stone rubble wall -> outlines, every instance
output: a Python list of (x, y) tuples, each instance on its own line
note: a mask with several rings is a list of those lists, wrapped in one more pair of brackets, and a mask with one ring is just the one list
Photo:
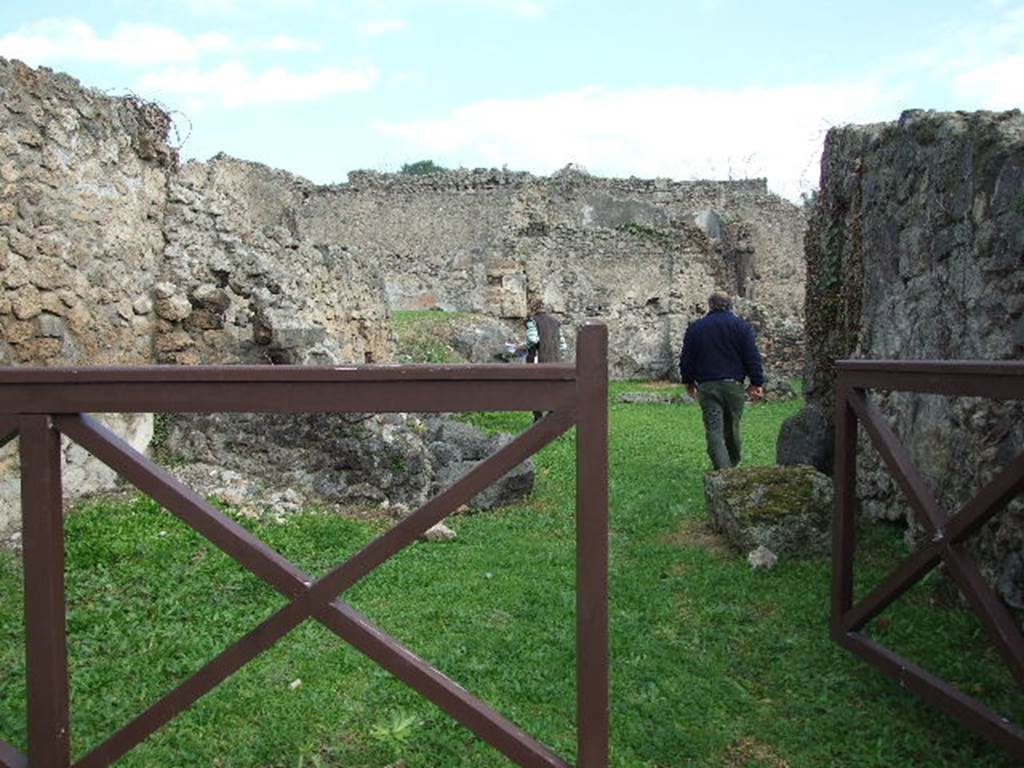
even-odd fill
[[(169, 117), (157, 107), (134, 98), (115, 98), (84, 87), (68, 76), (0, 58), (0, 365), (74, 365), (172, 363), (339, 363), (389, 359), (393, 345), (382, 281), (365, 257), (341, 246), (317, 244), (297, 238), (293, 213), (310, 183), (256, 164), (220, 158), (179, 168), (176, 151), (167, 144)], [(112, 487), (113, 473), (76, 446), (64, 442), (65, 489), (79, 496)], [(20, 518), (17, 441), (0, 451), (0, 540), (17, 534)], [(146, 449), (154, 435), (152, 414), (109, 415), (102, 419), (140, 451)]]
[[(176, 164), (175, 152), (165, 142), (169, 121), (162, 111), (133, 99), (115, 99), (82, 87), (71, 77), (0, 60), (0, 365), (134, 364), (151, 362), (155, 319), (149, 291), (158, 273), (164, 246), (162, 226), (167, 176)], [(0, 450), (0, 536), (17, 527), (20, 519), (17, 441)], [(108, 486), (112, 472), (64, 441), (64, 473), (84, 493)], [(145, 447), (153, 430), (150, 415), (111, 416), (105, 420), (138, 447)]]
[(310, 238), (299, 232), (295, 213), (314, 189), (310, 183), (286, 173), (221, 155), (206, 163), (190, 162), (169, 180), (169, 200), (164, 227), (167, 243), (158, 283), (153, 287), (158, 319), (156, 343), (157, 361), (184, 364), (274, 363), (331, 365), (346, 362), (390, 361), (394, 349), (382, 282), (366, 252)]
[[(780, 459), (799, 460), (800, 450), (823, 457), (833, 418), (835, 375), (833, 361), (838, 358), (1020, 360), (1024, 354), (1024, 116), (1017, 110), (1003, 113), (944, 113), (908, 111), (896, 122), (832, 129), (825, 140), (820, 193), (807, 235), (807, 398), (812, 415), (800, 414), (779, 444)], [(1024, 403), (895, 393), (874, 397), (943, 504), (952, 513), (1024, 449)], [(1009, 606), (1024, 611), (1024, 503), (1018, 500), (984, 528), (974, 544), (987, 575)], [(859, 494), (865, 514), (873, 518), (909, 521), (912, 540), (923, 533), (874, 452), (863, 439), (859, 449)], [(806, 435), (802, 425), (815, 425)]]
[[(157, 105), (87, 89), (69, 76), (0, 58), (0, 365), (299, 363), (314, 364), (389, 362), (394, 354), (390, 310), (428, 307), (477, 311), (519, 325), (536, 297), (560, 312), (570, 339), (577, 323), (594, 316), (611, 326), (613, 376), (671, 377), (685, 324), (697, 316), (713, 287), (731, 290), (761, 333), (763, 347), (788, 366), (799, 346), (801, 264), (793, 246), (804, 225), (802, 211), (767, 192), (764, 182), (672, 182), (667, 180), (598, 179), (571, 168), (547, 178), (495, 170), (453, 171), (422, 177), (356, 171), (345, 185), (319, 186), (284, 172), (224, 156), (183, 165), (167, 141), (170, 119)], [(17, 524), (16, 448), (9, 445), (0, 458), (0, 534)], [(66, 474), (82, 480), (79, 490), (104, 487), (110, 474), (68, 447)], [(111, 417), (111, 424), (143, 449), (153, 432), (152, 416)]]
[(148, 294), (157, 274), (164, 247), (162, 224), (168, 172), (177, 161), (164, 139), (169, 124), (162, 111), (129, 99), (113, 99), (82, 88), (71, 78), (0, 61), (0, 268), (3, 282), (0, 297), (0, 322), (3, 328), (0, 355), (2, 364), (39, 363), (139, 363), (151, 359), (154, 319)]
[[(714, 263), (695, 241), (700, 234), (677, 232), (655, 237), (610, 229), (578, 230), (559, 224), (542, 236), (520, 238), (512, 244), (511, 263), (525, 266), (526, 284), (541, 286), (542, 300), (556, 313), (576, 319), (596, 317), (609, 326), (609, 366), (614, 375), (632, 378), (661, 378), (677, 370), (678, 349), (688, 318), (692, 317), (694, 297), (709, 295), (715, 288)], [(630, 280), (623, 280), (623, 262), (626, 258), (633, 273)], [(574, 337), (568, 343), (574, 349)]]
[(598, 319), (610, 325), (612, 377), (676, 377), (676, 360), (684, 326), (701, 314), (709, 291), (719, 287), (743, 297), (757, 319), (764, 346), (778, 350), (779, 376), (798, 376), (802, 365), (803, 260), (800, 254), (805, 223), (802, 210), (768, 192), (763, 180), (728, 182), (596, 178), (570, 168), (549, 177), (495, 170), (458, 170), (422, 176), (361, 172), (350, 174), (349, 183), (316, 189), (299, 214), (299, 229), (314, 241), (355, 244), (381, 267), (391, 310), (435, 308), (487, 314), (502, 319), (524, 319), (531, 299), (541, 299), (573, 329), (586, 319)]

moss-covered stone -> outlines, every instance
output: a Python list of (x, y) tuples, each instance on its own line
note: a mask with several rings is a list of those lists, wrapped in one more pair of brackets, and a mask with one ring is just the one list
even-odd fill
[(825, 555), (829, 551), (832, 498), (832, 482), (827, 476), (807, 465), (741, 467), (709, 473), (705, 478), (705, 493), (710, 520), (713, 527), (724, 535), (739, 552), (746, 553), (762, 545), (780, 556), (800, 557)]

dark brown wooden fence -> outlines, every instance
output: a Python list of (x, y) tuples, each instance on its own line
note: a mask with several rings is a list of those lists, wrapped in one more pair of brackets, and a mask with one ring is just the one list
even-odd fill
[[(1020, 686), (1024, 684), (1024, 638), (1009, 610), (982, 576), (964, 543), (1024, 489), (1024, 455), (1018, 457), (958, 511), (944, 511), (883, 415), (865, 395), (868, 389), (1024, 400), (1024, 362), (992, 362), (841, 361), (837, 363), (836, 423), (835, 512), (833, 527), (833, 583), (831, 633), (833, 640), (963, 723), (1024, 760), (1024, 730), (970, 696), (863, 634), (864, 627), (939, 564), (943, 562)], [(915, 551), (880, 584), (855, 604), (853, 598), (856, 498), (856, 445), (858, 423), (862, 426), (915, 513), (915, 517), (927, 530), (931, 540)]]
[[(318, 368), (279, 366), (91, 368), (9, 368), (0, 370), (0, 444), (19, 436), (21, 456), (27, 676), (28, 756), (0, 740), (0, 765), (10, 768), (96, 768), (108, 766), (305, 620), (316, 620), (445, 711), (521, 767), (566, 768), (565, 760), (395, 641), (338, 596), (487, 486), (575, 425), (577, 462), (577, 609), (576, 613), (578, 764), (584, 768), (608, 767), (607, 497), (607, 329), (600, 324), (587, 324), (580, 330), (576, 365), (383, 366)], [(85, 414), (100, 412), (462, 412), (495, 410), (546, 411), (542, 419), (342, 564), (316, 581)], [(72, 764), (71, 757), (66, 643), (60, 446), (62, 434), (79, 444), (291, 601), (204, 666), (201, 670)]]

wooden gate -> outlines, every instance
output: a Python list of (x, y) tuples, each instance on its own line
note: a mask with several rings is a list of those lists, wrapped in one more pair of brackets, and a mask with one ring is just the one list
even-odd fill
[[(941, 562), (956, 583), (1020, 686), (1024, 684), (1024, 639), (1012, 615), (980, 573), (964, 543), (1024, 489), (1024, 454), (1018, 457), (952, 516), (941, 506), (894, 433), (884, 415), (865, 396), (869, 389), (1024, 400), (1024, 362), (838, 361), (837, 368), (836, 416), (835, 513), (833, 525), (833, 583), (831, 633), (833, 640), (956, 719), (1024, 759), (1024, 730), (973, 698), (862, 633), (864, 627)], [(853, 604), (853, 561), (855, 546), (856, 446), (858, 422), (862, 425), (895, 481), (931, 537), (857, 604)]]
[[(213, 659), (191, 677), (74, 763), (75, 768), (108, 766), (308, 618), (316, 620), (456, 719), (521, 767), (566, 768), (568, 762), (394, 640), (340, 599), (339, 595), (504, 474), (575, 425), (577, 465), (576, 530), (577, 759), (582, 768), (608, 767), (607, 492), (607, 329), (600, 324), (587, 324), (579, 331), (576, 365), (381, 366), (320, 368), (281, 366), (91, 368), (9, 368), (0, 370), (0, 444), (19, 436), (21, 453), (27, 680), (28, 756), (0, 740), (0, 765), (10, 768), (66, 768), (71, 763), (64, 590), (61, 434), (79, 444), (291, 601)], [(542, 419), (343, 563), (316, 581), (88, 416), (97, 412), (462, 412), (497, 410), (546, 411)]]

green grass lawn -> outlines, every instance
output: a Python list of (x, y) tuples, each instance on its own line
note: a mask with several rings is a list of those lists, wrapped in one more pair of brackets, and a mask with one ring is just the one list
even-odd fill
[[(702, 474), (708, 465), (697, 406), (614, 404), (614, 394), (637, 385), (612, 384), (610, 461), (611, 537), (612, 752), (616, 767), (737, 766), (1011, 766), (1012, 759), (832, 644), (827, 637), (830, 565), (827, 560), (783, 561), (772, 571), (753, 571), (705, 530)], [(415, 544), (358, 585), (346, 597), (379, 625), (570, 760), (574, 759), (574, 449), (570, 433), (537, 455), (538, 483), (530, 501), (502, 511), (450, 519), (459, 536), (451, 543)], [(68, 518), (67, 540), (73, 753), (81, 755), (284, 602), (148, 499), (125, 503), (90, 505)], [(311, 621), (307, 623), (121, 760), (124, 766), (281, 766), (448, 768), (509, 765), (502, 756)], [(881, 640), (986, 699), (1017, 721), (1024, 719), (1024, 701), (945, 582), (932, 578), (885, 613), (874, 632)], [(310, 512), (281, 525), (245, 521), (265, 541), (309, 571), (320, 574), (382, 530), (378, 524)], [(0, 578), (0, 737), (25, 748), (21, 568), (11, 556), (1, 556)], [(800, 403), (754, 405), (743, 420), (748, 463), (772, 463), (778, 426)], [(858, 585), (861, 591), (885, 574), (904, 550), (898, 531), (877, 529), (866, 532)], [(530, 414), (493, 414), (472, 417), (487, 429), (521, 430), (530, 424)]]

